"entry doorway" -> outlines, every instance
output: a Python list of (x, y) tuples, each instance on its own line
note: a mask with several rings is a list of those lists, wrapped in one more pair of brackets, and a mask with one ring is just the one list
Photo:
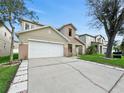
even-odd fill
[(76, 45), (76, 56), (81, 55), (82, 55), (82, 46), (78, 45)]
[(102, 46), (100, 46), (100, 54), (102, 54)]
[(68, 56), (70, 56), (71, 58), (72, 54), (72, 44), (68, 44)]

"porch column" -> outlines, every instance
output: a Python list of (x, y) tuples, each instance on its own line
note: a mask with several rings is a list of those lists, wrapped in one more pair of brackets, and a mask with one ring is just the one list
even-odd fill
[(76, 46), (74, 45), (72, 45), (72, 52), (73, 56), (76, 56)]
[(64, 56), (67, 56), (65, 57), (69, 56), (68, 51), (68, 44), (65, 44), (64, 47)]
[(22, 60), (27, 59), (28, 59), (28, 44), (19, 44), (19, 59), (24, 59)]

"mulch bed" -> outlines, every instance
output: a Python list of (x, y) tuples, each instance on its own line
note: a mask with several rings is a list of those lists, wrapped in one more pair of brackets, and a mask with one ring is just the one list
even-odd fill
[(17, 61), (19, 60), (16, 61), (5, 63), (0, 64), (0, 67), (5, 67), (17, 65), (21, 63), (21, 61)]

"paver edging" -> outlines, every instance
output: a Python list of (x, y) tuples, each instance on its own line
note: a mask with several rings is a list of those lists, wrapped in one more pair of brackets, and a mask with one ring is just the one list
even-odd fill
[[(17, 72), (15, 74), (14, 78), (13, 79), (8, 90), (7, 93), (27, 93), (27, 89), (28, 87), (27, 87), (27, 83), (28, 83), (28, 77), (27, 77), (27, 74), (28, 74), (28, 67), (27, 66), (28, 66), (28, 60), (27, 63), (26, 62), (25, 63), (22, 61), (17, 70)], [(23, 71), (27, 71), (27, 73), (25, 75), (24, 76), (22, 72), (20, 76), (17, 76), (17, 73), (20, 73), (20, 70), (19, 69), (25, 66), (24, 65), (26, 65), (27, 69), (24, 70), (21, 70), (23, 72)], [(25, 85), (23, 86), (23, 85)], [(24, 87), (24, 86), (26, 86)], [(25, 75), (26, 75), (26, 76)]]

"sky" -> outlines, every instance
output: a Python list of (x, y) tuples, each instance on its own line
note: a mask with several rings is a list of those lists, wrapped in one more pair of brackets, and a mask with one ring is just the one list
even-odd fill
[[(92, 23), (92, 17), (88, 16), (88, 11), (89, 11), (88, 7), (86, 3), (87, 0), (35, 0), (29, 1), (31, 0), (26, 0), (26, 5), (28, 8), (28, 9), (33, 11), (37, 13), (36, 14), (39, 18), (39, 23), (46, 25), (50, 25), (56, 28), (58, 28), (65, 24), (72, 23), (77, 29), (77, 34), (85, 34), (96, 35), (100, 34), (104, 36), (107, 39), (104, 29), (96, 29), (91, 26), (90, 23)], [(120, 40), (121, 40), (121, 37), (118, 37), (115, 39)]]

